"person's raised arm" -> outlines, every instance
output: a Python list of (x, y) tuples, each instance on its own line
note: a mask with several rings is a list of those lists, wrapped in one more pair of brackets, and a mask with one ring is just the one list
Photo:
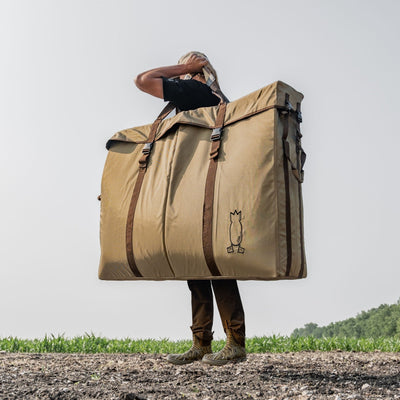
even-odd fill
[(163, 86), (162, 77), (169, 78), (176, 77), (188, 74), (195, 74), (201, 72), (203, 67), (208, 64), (208, 60), (202, 57), (196, 55), (192, 55), (185, 64), (180, 64), (171, 66), (161, 67), (140, 73), (134, 80), (137, 87), (141, 90), (149, 94), (163, 99)]

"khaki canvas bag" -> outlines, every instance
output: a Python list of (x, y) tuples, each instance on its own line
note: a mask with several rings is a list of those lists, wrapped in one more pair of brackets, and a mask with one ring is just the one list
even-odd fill
[(272, 280), (305, 278), (307, 273), (304, 247), (302, 189), (305, 154), (302, 149), (300, 127), (302, 94), (283, 82), (278, 81), (233, 102), (181, 112), (170, 118), (164, 119), (174, 107), (170, 102), (154, 123), (117, 132), (107, 143), (108, 154), (102, 178), (100, 232), (101, 252), (99, 278), (105, 280), (173, 280), (206, 279)]

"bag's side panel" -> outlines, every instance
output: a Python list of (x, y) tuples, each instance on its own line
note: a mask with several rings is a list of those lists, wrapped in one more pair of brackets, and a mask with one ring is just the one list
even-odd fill
[(125, 235), (126, 221), (133, 187), (137, 177), (138, 167), (137, 169), (138, 160), (141, 154), (141, 146), (134, 143), (121, 143), (113, 144), (108, 154), (103, 173), (101, 188), (100, 242), (101, 244), (101, 255), (99, 269), (99, 278), (106, 280), (127, 280), (135, 278), (128, 265), (126, 254)]
[(275, 193), (274, 150), (274, 110), (271, 109), (224, 128), (218, 164), (215, 186), (214, 219), (213, 228), (213, 246), (216, 263), (223, 276), (234, 277), (241, 279), (273, 279), (277, 276), (276, 269), (275, 234), (277, 219), (277, 213)]
[[(280, 278), (285, 278), (287, 271), (291, 266), (291, 242), (288, 243), (287, 238), (288, 229), (287, 226), (287, 204), (290, 204), (290, 197), (287, 196), (286, 187), (286, 172), (284, 166), (284, 152), (282, 142), (283, 134), (284, 136), (285, 120), (286, 116), (282, 115), (279, 111), (275, 111), (276, 120), (275, 143), (276, 165), (276, 192), (278, 208), (278, 226), (277, 243), (279, 247), (279, 263), (277, 269), (277, 273)], [(287, 170), (287, 178), (289, 172)]]
[(178, 279), (198, 279), (210, 278), (210, 273), (204, 258), (202, 243), (202, 227), (204, 192), (205, 184), (209, 162), (211, 129), (183, 125), (179, 129), (172, 163), (169, 169), (171, 175), (166, 207), (166, 218), (165, 242), (168, 257)]
[(297, 168), (299, 176), (291, 171), (289, 180), (290, 184), (290, 193), (292, 200), (291, 206), (292, 228), (292, 238), (293, 264), (289, 275), (294, 278), (303, 278), (307, 276), (304, 243), (304, 231), (303, 214), (302, 191), (302, 184), (296, 177), (296, 176), (300, 177), (301, 164), (300, 157), (300, 150), (297, 145), (299, 125), (296, 119), (292, 117), (289, 122), (289, 131), (288, 138), (290, 158), (291, 162), (289, 164), (290, 170), (292, 167), (291, 163)]
[[(295, 116), (277, 112), (276, 146), (277, 164), (276, 162), (277, 184), (277, 191), (279, 223), (278, 237), (280, 258), (279, 256), (279, 278), (295, 279), (305, 277), (306, 271), (303, 226), (303, 217), (301, 185), (292, 170), (293, 166), (297, 167), (296, 134), (297, 122)], [(287, 138), (289, 153), (289, 160), (285, 155), (283, 140), (285, 133), (285, 125), (287, 122)]]
[[(300, 208), (298, 187), (299, 183), (292, 171), (292, 167), (288, 160), (283, 161), (288, 163), (289, 180), (290, 202), (291, 230), (292, 254), (292, 262), (289, 275), (291, 277), (298, 277), (301, 266), (301, 250), (300, 229), (299, 206)], [(296, 161), (296, 129), (297, 123), (293, 117), (289, 117), (289, 129), (287, 141), (288, 141), (290, 150), (290, 158), (294, 164)]]
[(133, 248), (135, 260), (139, 270), (145, 279), (173, 279), (175, 275), (167, 258), (166, 253), (164, 240), (165, 218), (165, 204), (167, 196), (169, 184), (169, 173), (174, 151), (176, 139), (176, 135), (171, 134), (154, 143), (138, 201), (135, 216), (133, 231)]

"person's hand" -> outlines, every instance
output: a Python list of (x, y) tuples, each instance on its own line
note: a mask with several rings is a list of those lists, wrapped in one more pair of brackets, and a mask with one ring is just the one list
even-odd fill
[(186, 62), (185, 64), (186, 64), (188, 69), (188, 73), (192, 74), (202, 72), (202, 68), (210, 62), (205, 58), (204, 57), (192, 54)]

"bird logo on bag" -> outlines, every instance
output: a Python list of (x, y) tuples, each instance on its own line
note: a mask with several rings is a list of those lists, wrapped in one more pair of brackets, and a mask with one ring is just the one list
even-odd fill
[(241, 211), (234, 210), (236, 211), (230, 213), (230, 220), (229, 233), (231, 245), (227, 249), (227, 253), (234, 253), (237, 247), (237, 253), (244, 254), (245, 250), (241, 245), (243, 237), (243, 227), (241, 221)]

